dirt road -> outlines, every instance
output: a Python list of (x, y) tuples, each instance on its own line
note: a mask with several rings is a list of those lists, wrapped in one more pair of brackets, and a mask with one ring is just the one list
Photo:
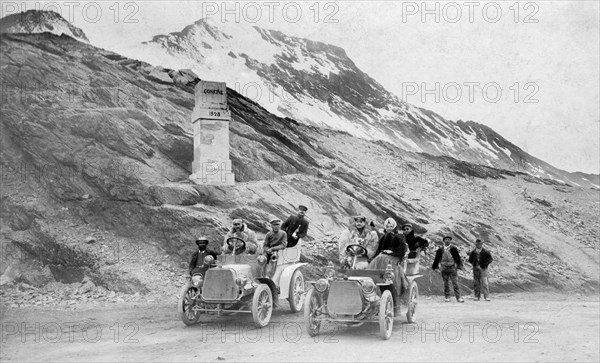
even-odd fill
[(552, 295), (508, 294), (496, 297), (490, 302), (467, 300), (465, 304), (446, 303), (436, 296), (429, 300), (421, 296), (417, 324), (407, 324), (403, 316), (395, 320), (394, 333), (389, 342), (379, 339), (377, 324), (366, 324), (360, 327), (325, 326), (320, 336), (312, 338), (307, 335), (301, 313), (291, 315), (285, 303), (276, 310), (269, 326), (262, 329), (255, 329), (248, 314), (210, 318), (206, 322), (190, 327), (184, 326), (177, 316), (174, 304), (119, 304), (81, 307), (75, 310), (41, 308), (31, 309), (10, 309), (2, 311), (2, 361), (257, 361), (470, 361), (599, 361), (599, 302), (597, 297), (569, 297)]

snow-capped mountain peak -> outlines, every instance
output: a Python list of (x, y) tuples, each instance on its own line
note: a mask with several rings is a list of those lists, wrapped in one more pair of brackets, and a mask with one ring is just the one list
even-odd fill
[(83, 42), (90, 43), (87, 37), (81, 29), (74, 26), (66, 20), (59, 14), (53, 11), (30, 10), (25, 12), (10, 15), (4, 18), (0, 19), (0, 33), (40, 33), (49, 32), (60, 36), (64, 34)]
[(341, 47), (287, 35), (279, 31), (262, 29), (248, 24), (220, 22), (209, 19), (201, 19), (177, 32), (155, 36), (127, 55), (169, 68), (191, 69), (203, 79), (225, 81), (229, 87), (258, 103), (272, 113), (282, 117), (288, 117), (310, 125), (344, 131), (362, 138), (388, 141), (408, 151), (450, 156), (456, 159), (493, 167), (513, 170), (536, 176), (577, 184), (580, 179), (556, 168), (528, 154), (488, 127), (474, 122), (450, 121), (435, 113), (409, 104), (401, 100), (357, 67)]

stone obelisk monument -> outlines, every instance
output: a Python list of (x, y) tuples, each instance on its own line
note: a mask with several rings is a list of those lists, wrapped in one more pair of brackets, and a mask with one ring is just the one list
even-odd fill
[(225, 82), (212, 82), (200, 81), (195, 87), (195, 107), (192, 114), (194, 157), (192, 168), (192, 174), (189, 178), (195, 183), (201, 185), (234, 185), (234, 174), (232, 170), (232, 164), (229, 158), (229, 124), (232, 117), (227, 105), (227, 91)]

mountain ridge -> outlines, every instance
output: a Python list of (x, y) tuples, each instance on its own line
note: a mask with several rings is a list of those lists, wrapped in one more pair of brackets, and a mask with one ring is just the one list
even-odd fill
[[(302, 122), (319, 126), (346, 131), (355, 136), (389, 141), (408, 151), (425, 152), (436, 155), (448, 155), (463, 160), (508, 169), (520, 169), (537, 176), (552, 178), (565, 183), (591, 187), (599, 186), (530, 155), (488, 127), (473, 121), (463, 127), (461, 123), (445, 119), (437, 113), (404, 102), (358, 68), (342, 48), (325, 43), (286, 35), (280, 31), (263, 29), (256, 26), (247, 27), (247, 31), (254, 31), (266, 45), (257, 46), (265, 51), (261, 60), (242, 50), (237, 49), (236, 36), (241, 37), (240, 30), (227, 23), (213, 24), (210, 20), (200, 19), (179, 32), (155, 36), (143, 45), (157, 53), (161, 51), (171, 58), (167, 59), (157, 55), (143, 59), (182, 68), (190, 68), (203, 77), (214, 79), (223, 79), (232, 84), (245, 86), (266, 84), (267, 92), (263, 89), (257, 102), (274, 114), (294, 118)], [(206, 59), (219, 60), (229, 63), (225, 71), (209, 64), (202, 65)], [(235, 59), (245, 59), (242, 67)], [(246, 32), (243, 39), (251, 39)], [(311, 107), (299, 106), (305, 104)]]

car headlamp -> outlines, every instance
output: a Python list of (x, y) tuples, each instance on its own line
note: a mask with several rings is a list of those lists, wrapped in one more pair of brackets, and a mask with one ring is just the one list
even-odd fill
[(204, 263), (209, 266), (211, 266), (214, 262), (214, 257), (210, 255), (206, 255), (204, 259)]
[(327, 279), (320, 279), (316, 282), (315, 287), (316, 291), (317, 291), (321, 293), (325, 292), (328, 288), (329, 287), (329, 283)]
[(365, 295), (367, 295), (372, 294), (375, 290), (375, 285), (373, 281), (371, 280), (366, 280), (362, 281), (362, 290)]
[(242, 287), (246, 285), (247, 279), (244, 277), (237, 277), (235, 281), (238, 286)]
[(192, 284), (195, 286), (199, 286), (203, 281), (203, 275), (201, 274), (197, 274), (193, 276), (192, 277)]

